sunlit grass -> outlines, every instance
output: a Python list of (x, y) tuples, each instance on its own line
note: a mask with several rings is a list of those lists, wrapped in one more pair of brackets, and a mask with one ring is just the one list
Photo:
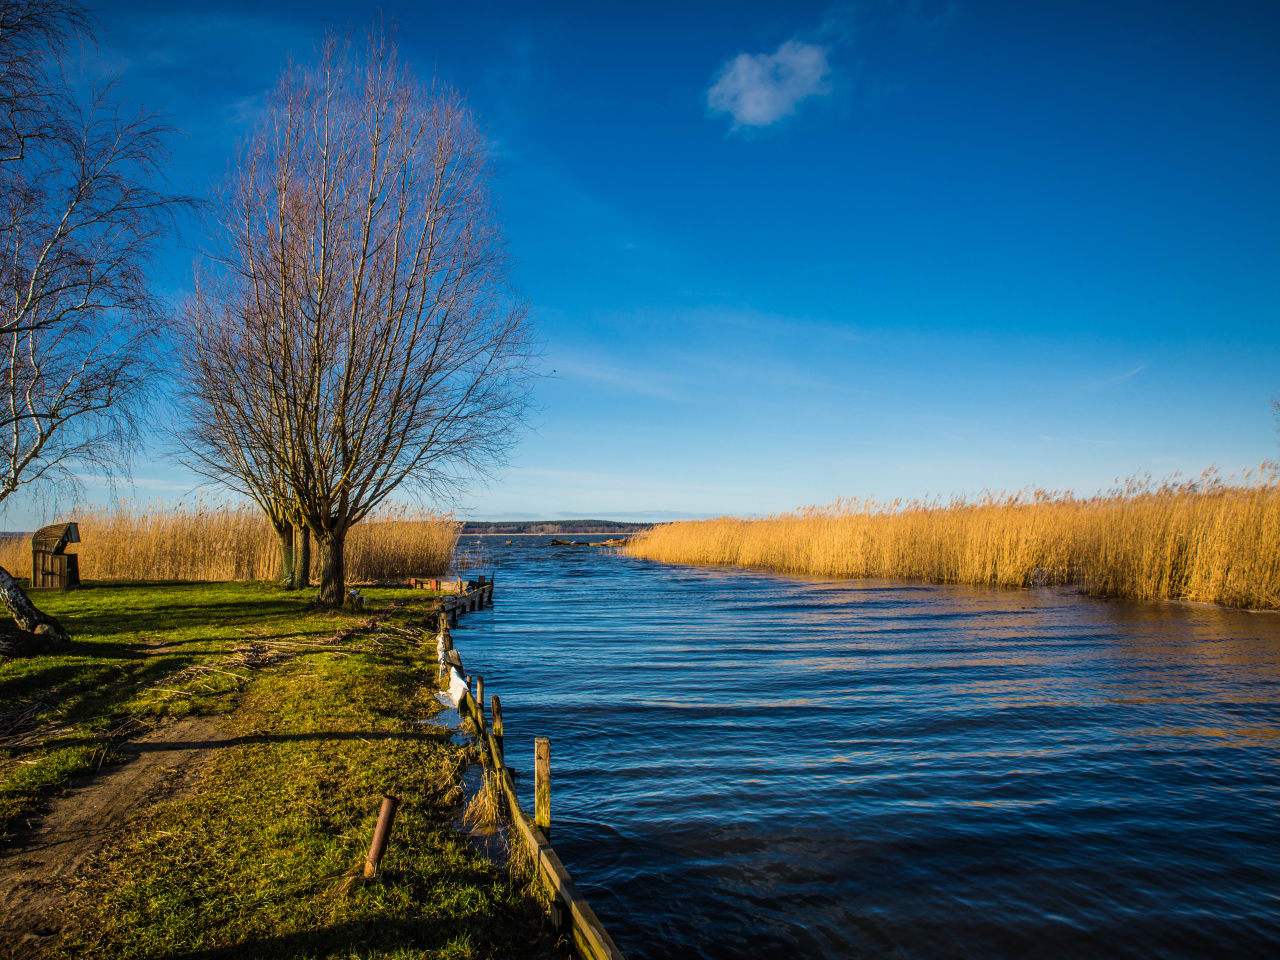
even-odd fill
[(1075, 585), (1092, 594), (1121, 597), (1202, 601), (1238, 607), (1280, 609), (1280, 473), (1276, 464), (1265, 464), (1258, 473), (1224, 480), (1211, 470), (1196, 481), (1131, 480), (1122, 487), (1090, 497), (1041, 490), (990, 494), (974, 499), (877, 502), (851, 499), (758, 519), (722, 518), (660, 525), (636, 536), (624, 550), (634, 555), (671, 563), (748, 566), (788, 573), (848, 578), (891, 577), (939, 582), (1023, 586), (1035, 584)]
[(74, 775), (93, 768), (107, 757), (116, 732), (129, 719), (149, 723), (165, 717), (225, 713), (232, 709), (252, 672), (227, 661), (234, 651), (249, 643), (313, 643), (351, 628), (393, 600), (422, 604), (429, 598), (418, 590), (368, 589), (368, 612), (319, 609), (303, 594), (260, 583), (127, 585), (90, 583), (80, 590), (42, 592), (40, 603), (66, 626), (75, 641), (70, 647), (42, 656), (0, 660), (0, 735), (57, 731), (26, 742), (0, 744), (0, 843), (38, 811), (44, 799)]
[[(159, 805), (93, 861), (71, 896), (69, 926), (47, 954), (54, 957), (270, 957), (453, 958), (540, 957), (553, 954), (539, 903), (502, 867), (488, 861), (456, 829), (464, 749), (450, 743), (447, 730), (426, 722), (436, 710), (434, 645), (376, 633), (341, 652), (320, 649), (266, 670), (242, 695), (195, 790)], [(357, 880), (384, 792), (402, 800), (378, 879), (367, 883)]]
[[(272, 583), (103, 585), (41, 595), (75, 637), (73, 646), (54, 655), (0, 661), (0, 726), (11, 734), (0, 747), (0, 844), (38, 824), (48, 800), (74, 777), (130, 759), (114, 750), (116, 730), (131, 736), (174, 715), (218, 715), (219, 721), (188, 787), (157, 803), (106, 844), (58, 895), (65, 898), (62, 933), (42, 945), (41, 957), (247, 957), (478, 958), (554, 956), (539, 900), (502, 866), (490, 862), (455, 828), (464, 797), (461, 773), (470, 751), (429, 721), (436, 712), (436, 648), (426, 623), (435, 595), (412, 589), (371, 588), (365, 613), (322, 609)], [(384, 792), (402, 800), (379, 879), (365, 884), (357, 879)], [(236, 653), (254, 644), (281, 657), (248, 665)]]
[[(279, 547), (274, 533), (261, 511), (248, 505), (198, 504), (191, 506), (121, 504), (108, 508), (77, 509), (67, 516), (78, 523), (82, 543), (71, 549), (79, 553), (80, 576), (87, 580), (128, 580), (241, 581), (274, 579), (279, 573)], [(354, 583), (446, 573), (461, 527), (451, 515), (393, 505), (356, 525), (348, 536), (345, 553), (346, 577)], [(0, 542), (0, 565), (18, 577), (31, 575), (30, 543), (27, 537), (9, 537)], [(313, 576), (318, 575), (319, 554), (313, 555)]]

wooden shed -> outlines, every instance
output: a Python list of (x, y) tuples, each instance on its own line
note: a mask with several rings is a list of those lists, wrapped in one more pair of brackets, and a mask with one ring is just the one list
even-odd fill
[(32, 567), (31, 588), (55, 588), (68, 589), (79, 586), (80, 581), (77, 555), (64, 553), (68, 544), (80, 542), (77, 524), (71, 522), (48, 525), (38, 530), (32, 538)]

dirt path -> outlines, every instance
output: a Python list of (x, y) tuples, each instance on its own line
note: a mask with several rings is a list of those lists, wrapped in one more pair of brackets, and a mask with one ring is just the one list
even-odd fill
[(67, 882), (110, 838), (155, 802), (194, 781), (193, 768), (219, 745), (220, 717), (192, 717), (167, 723), (116, 748), (126, 761), (89, 776), (76, 778), (66, 793), (54, 800), (41, 825), (0, 852), (0, 958), (30, 957), (38, 953), (41, 942), (59, 930)]

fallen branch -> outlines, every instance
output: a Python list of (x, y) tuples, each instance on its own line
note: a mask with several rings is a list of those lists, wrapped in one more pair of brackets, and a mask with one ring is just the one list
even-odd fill
[[(38, 610), (32, 603), (14, 577), (0, 566), (0, 598), (22, 632), (30, 635), (31, 641), (20, 635), (12, 639), (0, 640), (0, 653), (7, 655), (21, 655), (29, 647), (31, 653), (40, 653), (66, 646), (70, 641), (69, 635), (56, 619)], [(6, 652), (10, 647), (15, 653)]]

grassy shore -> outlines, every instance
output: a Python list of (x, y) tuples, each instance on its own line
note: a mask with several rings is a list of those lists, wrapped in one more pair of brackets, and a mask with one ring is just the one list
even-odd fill
[[(253, 506), (216, 504), (175, 505), (122, 503), (106, 508), (80, 508), (67, 518), (77, 521), (83, 546), (71, 548), (79, 551), (80, 576), (87, 580), (130, 580), (246, 581), (276, 579), (280, 563), (278, 541), (263, 513)], [(355, 584), (416, 576), (432, 576), (446, 573), (462, 526), (450, 515), (390, 505), (356, 525), (348, 535), (345, 551), (346, 579)], [(31, 575), (30, 537), (12, 536), (0, 540), (0, 565), (19, 578)]]
[(891, 502), (847, 501), (759, 519), (722, 518), (660, 525), (635, 537), (625, 549), (630, 554), (670, 563), (755, 567), (787, 573), (845, 578), (906, 578), (936, 582), (1023, 586), (1035, 584), (1074, 585), (1091, 594), (1128, 598), (1202, 601), (1236, 607), (1280, 610), (1280, 480), (1272, 464), (1258, 476), (1227, 482), (1210, 475), (1190, 483), (1136, 484), (1088, 499), (1042, 491), (944, 502)]
[[(556, 956), (536, 893), (479, 854), (455, 828), (467, 751), (429, 720), (438, 709), (434, 641), (416, 627), (425, 612), (422, 592), (370, 590), (371, 613), (323, 612), (270, 584), (173, 584), (165, 585), (95, 585), (68, 594), (43, 593), (38, 600), (70, 629), (76, 643), (66, 654), (0, 662), (0, 714), (9, 723), (0, 754), (0, 806), (10, 838), (38, 821), (49, 800), (73, 775), (110, 767), (124, 738), (158, 724), (157, 735), (202, 716), (216, 717), (194, 780), (159, 802), (98, 854), (66, 889), (62, 932), (42, 947), (51, 956), (173, 957), (316, 956), (422, 958)], [(368, 884), (356, 879), (384, 791), (403, 801), (381, 876)]]

